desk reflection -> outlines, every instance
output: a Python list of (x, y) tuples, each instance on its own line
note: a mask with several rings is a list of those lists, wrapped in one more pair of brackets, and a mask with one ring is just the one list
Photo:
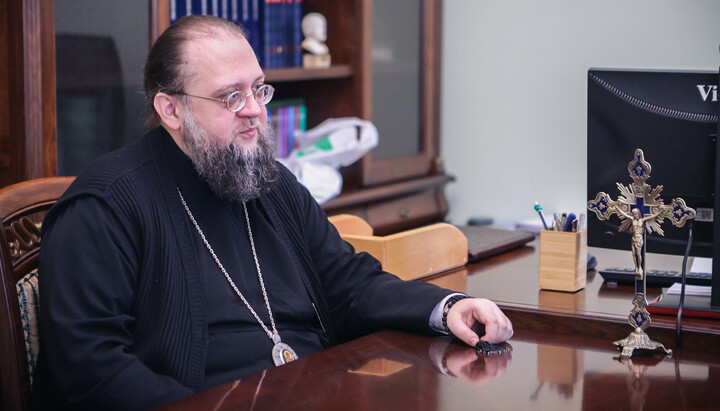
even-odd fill
[(459, 292), (467, 292), (468, 270), (464, 267), (455, 269), (442, 274), (425, 279), (425, 281), (436, 285), (440, 287)]
[(447, 337), (421, 336), (392, 331), (379, 332), (329, 349), (281, 366), (197, 394), (160, 409), (186, 410), (209, 409), (225, 410), (244, 409), (358, 410), (379, 409), (436, 410), (469, 410), (560, 409), (564, 410), (667, 409), (720, 409), (716, 386), (720, 386), (720, 356), (679, 351), (677, 357), (662, 359), (656, 363), (652, 358), (632, 358), (633, 364), (616, 361), (618, 353), (601, 341), (575, 336), (519, 330), (510, 342), (513, 351), (502, 356), (480, 357), (475, 350)]
[(512, 346), (507, 343), (502, 344), (510, 350), (505, 353), (494, 355), (480, 355), (476, 349), (453, 341), (449, 338), (439, 338), (429, 346), (429, 357), (437, 369), (444, 375), (457, 378), (475, 386), (484, 386), (496, 378), (502, 376), (512, 361)]
[[(538, 344), (537, 349), (537, 366), (538, 392), (546, 382), (553, 389), (564, 398), (571, 398), (584, 370), (584, 352), (573, 348), (567, 347)], [(533, 394), (537, 396), (537, 392)]]

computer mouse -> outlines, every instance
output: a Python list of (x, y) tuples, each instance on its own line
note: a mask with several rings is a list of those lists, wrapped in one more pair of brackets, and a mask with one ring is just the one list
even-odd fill
[(588, 254), (587, 257), (587, 269), (588, 271), (592, 270), (596, 267), (597, 263), (597, 261), (594, 255), (590, 254)]

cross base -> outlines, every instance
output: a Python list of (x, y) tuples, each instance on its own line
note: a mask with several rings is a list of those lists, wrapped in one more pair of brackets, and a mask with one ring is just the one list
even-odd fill
[(630, 335), (624, 339), (613, 342), (618, 348), (622, 347), (621, 357), (631, 357), (635, 350), (648, 350), (653, 351), (659, 348), (663, 350), (668, 355), (672, 355), (672, 351), (665, 348), (663, 344), (651, 340), (647, 334), (638, 326)]

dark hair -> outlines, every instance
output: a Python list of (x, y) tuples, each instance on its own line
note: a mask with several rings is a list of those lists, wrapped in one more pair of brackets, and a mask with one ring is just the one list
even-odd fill
[(188, 62), (184, 52), (184, 45), (190, 40), (202, 38), (210, 38), (225, 34), (246, 37), (246, 33), (242, 27), (236, 24), (218, 17), (205, 15), (190, 15), (182, 18), (173, 24), (161, 34), (150, 49), (146, 62), (144, 74), (144, 91), (149, 113), (146, 124), (151, 127), (161, 124), (153, 103), (156, 95), (161, 91), (170, 94), (183, 92), (187, 79), (181, 76), (181, 67)]

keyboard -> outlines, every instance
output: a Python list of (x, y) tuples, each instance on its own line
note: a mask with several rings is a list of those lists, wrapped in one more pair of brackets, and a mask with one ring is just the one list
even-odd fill
[[(648, 270), (646, 280), (646, 286), (651, 287), (668, 287), (675, 283), (681, 283), (681, 272), (677, 271), (655, 270)], [(612, 267), (598, 271), (605, 281), (620, 284), (635, 284), (635, 268), (624, 268)], [(686, 274), (686, 284), (696, 285), (711, 286), (712, 273), (700, 273), (692, 272)]]

